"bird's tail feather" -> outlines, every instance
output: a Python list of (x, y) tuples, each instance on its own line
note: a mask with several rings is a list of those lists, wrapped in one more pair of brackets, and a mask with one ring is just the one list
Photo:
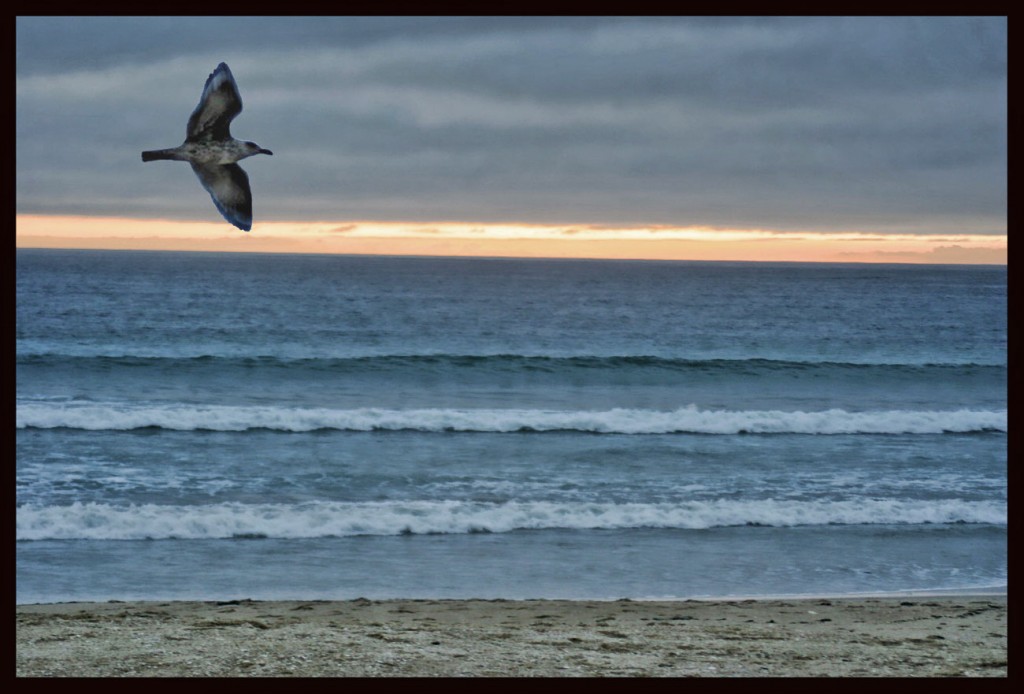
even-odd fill
[(145, 162), (156, 160), (172, 160), (180, 158), (175, 149), (162, 149), (164, 150), (142, 151), (142, 161)]

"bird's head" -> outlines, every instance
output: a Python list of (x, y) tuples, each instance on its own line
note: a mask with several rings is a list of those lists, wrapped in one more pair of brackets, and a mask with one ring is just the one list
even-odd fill
[(262, 148), (254, 142), (244, 142), (247, 152), (246, 156), (251, 156), (256, 154), (260, 154), (273, 155), (272, 151)]

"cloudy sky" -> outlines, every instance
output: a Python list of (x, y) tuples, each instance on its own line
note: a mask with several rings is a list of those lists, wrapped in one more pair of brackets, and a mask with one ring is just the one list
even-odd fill
[[(527, 244), (547, 243), (548, 254), (697, 257), (714, 247), (721, 257), (868, 259), (1004, 262), (1007, 224), (1007, 22), (1005, 18), (233, 18), (23, 17), (16, 20), (18, 245), (82, 245), (81, 239), (120, 238), (123, 246), (158, 238), (171, 247), (372, 252), (382, 244), (396, 252), (543, 254)], [(248, 236), (224, 222), (186, 164), (174, 162), (141, 163), (140, 150), (178, 146), (207, 76), (221, 60), (231, 65), (245, 105), (231, 132), (275, 152), (243, 161), (253, 187), (255, 223)]]

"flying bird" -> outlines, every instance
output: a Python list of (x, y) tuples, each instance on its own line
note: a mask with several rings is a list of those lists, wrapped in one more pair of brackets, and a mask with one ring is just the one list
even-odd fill
[(244, 158), (258, 154), (272, 155), (272, 151), (259, 147), (256, 143), (234, 139), (229, 132), (229, 124), (242, 110), (242, 103), (237, 85), (228, 66), (222, 61), (209, 76), (204, 87), (199, 103), (188, 119), (185, 143), (175, 148), (141, 152), (143, 162), (158, 160), (188, 161), (203, 187), (208, 191), (215, 205), (225, 219), (243, 231), (250, 231), (252, 223), (252, 199), (248, 176), (236, 162)]

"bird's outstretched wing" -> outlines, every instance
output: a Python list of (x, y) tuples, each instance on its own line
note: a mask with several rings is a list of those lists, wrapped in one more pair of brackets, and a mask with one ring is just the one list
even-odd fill
[(216, 165), (199, 165), (192, 163), (192, 167), (204, 188), (208, 191), (215, 205), (225, 219), (243, 231), (250, 231), (252, 223), (252, 200), (248, 176), (238, 164)]
[(242, 103), (236, 83), (228, 66), (222, 62), (209, 76), (198, 104), (188, 120), (186, 139), (190, 141), (210, 138), (219, 140), (229, 138), (229, 125), (232, 119), (242, 111)]

